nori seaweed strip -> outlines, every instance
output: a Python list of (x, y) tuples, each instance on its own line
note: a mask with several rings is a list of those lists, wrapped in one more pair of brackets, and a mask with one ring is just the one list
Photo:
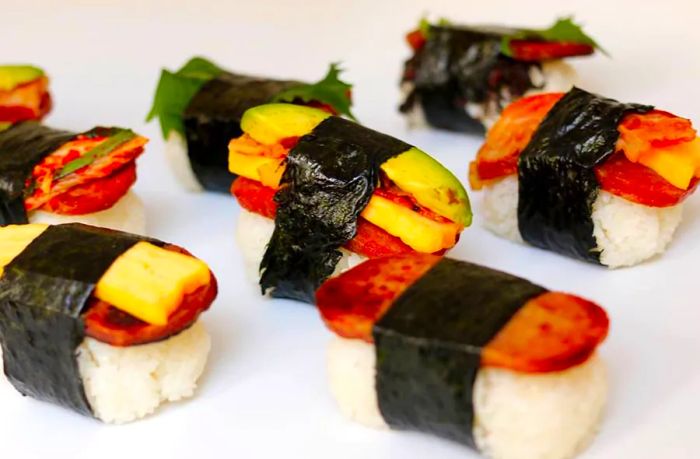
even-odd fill
[[(404, 113), (412, 110), (415, 104), (421, 105), (428, 123), (434, 127), (462, 132), (484, 132), (481, 122), (471, 117), (464, 108), (467, 102), (482, 104), (492, 102), (502, 106), (501, 88), (505, 87), (514, 98), (520, 97), (529, 89), (535, 87), (530, 78), (529, 72), (532, 67), (539, 67), (539, 63), (517, 61), (501, 54), (501, 39), (518, 31), (511, 29), (488, 27), (430, 26), (427, 42), (405, 65), (406, 69), (403, 81), (412, 81), (414, 88), (400, 108)], [(407, 78), (406, 74), (412, 73), (415, 77)]]
[(282, 91), (302, 84), (298, 82), (267, 79), (235, 74), (226, 72), (206, 83), (191, 100), (183, 116), (189, 158), (192, 169), (201, 185), (208, 190), (228, 193), (235, 175), (228, 170), (228, 143), (242, 134), (240, 123), (243, 113), (249, 108), (270, 102), (274, 96)]
[(68, 224), (49, 227), (6, 267), (0, 281), (0, 335), (2, 343), (5, 374), (19, 392), (41, 400), (52, 402), (91, 416), (92, 412), (85, 395), (76, 359), (76, 349), (84, 339), (84, 325), (81, 316), (96, 284), (115, 259), (136, 243), (144, 240), (163, 246), (160, 242), (143, 237), (79, 224)]
[(43, 126), (36, 122), (25, 122), (16, 125), (7, 130), (0, 133), (0, 226), (28, 223), (28, 217), (24, 205), (26, 181), (36, 164), (62, 145), (75, 137), (74, 133), (58, 130)]
[(367, 204), (380, 179), (380, 165), (392, 157), (409, 150), (409, 144), (338, 117), (329, 117), (318, 125), (311, 133), (301, 138), (296, 146), (289, 152), (286, 169), (282, 177), (280, 190), (276, 194), (277, 211), (274, 230), (261, 264), (262, 273), (260, 283), (263, 294), (272, 288), (272, 296), (295, 299), (313, 303), (315, 291), (326, 278), (331, 275), (342, 254), (338, 249), (356, 235), (358, 217)]
[(644, 113), (653, 107), (636, 104), (625, 104), (589, 93), (578, 88), (572, 88), (549, 112), (520, 156), (518, 167), (519, 186), (518, 203), (518, 222), (520, 233), (524, 240), (532, 245), (593, 263), (600, 263), (600, 253), (593, 235), (592, 206), (598, 194), (599, 186), (593, 167), (607, 159), (614, 151), (619, 135), (617, 128), (623, 117), (630, 112)]
[(476, 448), (472, 432), (474, 413), (472, 397), (473, 387), (480, 364), (481, 350), (526, 302), (546, 290), (523, 279), (501, 272), (462, 261), (443, 259), (402, 294), (394, 303), (389, 311), (375, 324), (373, 331), (376, 353), (376, 388), (380, 410), (386, 423), (393, 428), (422, 431), (460, 442)]

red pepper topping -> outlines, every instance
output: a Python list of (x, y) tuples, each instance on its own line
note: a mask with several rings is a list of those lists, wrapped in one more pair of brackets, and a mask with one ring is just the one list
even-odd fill
[(420, 50), (424, 46), (426, 42), (426, 38), (421, 30), (417, 29), (408, 33), (406, 36), (406, 40), (410, 47), (416, 52)]
[(52, 198), (39, 209), (57, 214), (70, 215), (84, 215), (109, 209), (119, 201), (129, 190), (136, 180), (136, 165), (133, 161), (121, 169), (105, 178), (97, 179), (72, 188), (68, 191)]

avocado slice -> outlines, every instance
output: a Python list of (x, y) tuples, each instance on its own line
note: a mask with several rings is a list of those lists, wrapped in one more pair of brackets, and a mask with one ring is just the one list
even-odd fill
[(331, 116), (328, 112), (310, 107), (280, 103), (273, 103), (254, 107), (246, 111), (241, 120), (241, 130), (259, 142), (265, 144), (275, 144), (285, 138), (302, 136), (309, 133), (325, 119)]
[(34, 66), (26, 65), (5, 65), (0, 67), (0, 90), (11, 90), (21, 84), (26, 83), (41, 77), (44, 75), (44, 71)]
[(465, 227), (471, 225), (472, 217), (469, 199), (466, 190), (455, 176), (439, 162), (418, 148), (414, 147), (407, 151), (386, 161), (381, 167), (388, 177), (393, 182), (402, 190), (411, 194), (419, 204), (446, 218)]

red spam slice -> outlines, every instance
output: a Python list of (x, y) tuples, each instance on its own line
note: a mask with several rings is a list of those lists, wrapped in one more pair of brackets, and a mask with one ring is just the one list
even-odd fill
[(517, 173), (518, 161), (521, 152), (528, 144), (532, 136), (541, 122), (554, 105), (563, 97), (564, 93), (549, 93), (525, 97), (511, 104), (505, 108), (498, 120), (489, 131), (484, 144), (478, 151), (475, 163), (476, 176), (471, 179), (488, 180), (498, 178)]
[(375, 258), (393, 255), (416, 253), (413, 249), (404, 243), (398, 238), (386, 232), (386, 231), (361, 217), (357, 221), (357, 232), (354, 238), (349, 241), (344, 247), (348, 250), (370, 258)]
[(30, 120), (38, 120), (42, 118), (50, 111), (52, 103), (50, 95), (48, 91), (48, 78), (42, 77), (37, 79), (24, 83), (16, 87), (9, 91), (4, 91), (0, 90), (0, 122), (5, 123), (15, 123)]
[(241, 206), (246, 210), (271, 219), (275, 219), (276, 209), (276, 204), (273, 200), (277, 190), (266, 186), (259, 182), (245, 177), (238, 177), (233, 182), (231, 188), (231, 192)]
[(623, 153), (618, 152), (595, 169), (597, 179), (602, 189), (630, 201), (652, 207), (664, 207), (673, 206), (681, 202), (696, 190), (698, 179), (693, 178), (688, 189), (684, 190), (673, 185), (651, 169), (638, 163), (630, 162)]
[(110, 208), (122, 198), (136, 181), (136, 165), (133, 161), (109, 176), (91, 181), (73, 188), (68, 191), (52, 198), (39, 209), (49, 212), (66, 215), (82, 215), (102, 211)]
[(511, 40), (509, 43), (513, 58), (522, 61), (537, 62), (568, 57), (588, 55), (593, 54), (595, 50), (593, 46), (587, 44), (571, 42), (562, 42), (522, 40)]
[(559, 292), (547, 292), (527, 302), (483, 349), (481, 366), (496, 367), (531, 373), (539, 373), (561, 371), (584, 362), (593, 354), (599, 344), (607, 337), (609, 322), (606, 312), (594, 303), (573, 295)]
[[(412, 249), (398, 238), (391, 235), (382, 229), (360, 217), (358, 220), (357, 235), (344, 247), (354, 252), (371, 258), (404, 253), (415, 253)], [(273, 219), (276, 213), (276, 205), (274, 201), (275, 189), (265, 186), (257, 181), (243, 177), (239, 177), (232, 183), (231, 193), (235, 196), (242, 207), (251, 212)]]
[[(572, 295), (555, 292), (548, 292), (528, 301), (482, 351), (482, 366), (506, 368), (511, 370), (530, 373), (560, 371), (585, 361), (606, 337), (609, 325), (606, 313), (595, 304)], [(324, 283), (316, 293), (317, 306), (328, 327), (342, 337), (372, 341), (372, 325), (382, 317), (401, 293), (430, 269), (440, 258), (433, 255), (415, 254), (408, 256), (396, 256), (370, 260)]]
[[(215, 276), (211, 272), (209, 284), (185, 295), (181, 304), (169, 317), (167, 324), (162, 326), (146, 323), (114, 307), (108, 303), (95, 298), (91, 299), (86, 312), (83, 316), (86, 335), (105, 343), (115, 346), (129, 346), (153, 342), (165, 339), (185, 329), (195, 322), (198, 317), (203, 311), (207, 310), (216, 297), (218, 288)], [(177, 246), (167, 245), (166, 249), (189, 255), (187, 251)]]
[(317, 290), (316, 297), (318, 307), (323, 319), (330, 329), (342, 337), (372, 341), (372, 327), (389, 309), (396, 298), (407, 288), (421, 277), (442, 258), (438, 256), (426, 254), (412, 254), (373, 259), (363, 263), (337, 277), (329, 279)]

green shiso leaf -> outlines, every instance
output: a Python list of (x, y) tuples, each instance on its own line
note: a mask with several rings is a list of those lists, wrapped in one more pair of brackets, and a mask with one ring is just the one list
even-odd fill
[(546, 41), (554, 41), (576, 43), (586, 44), (591, 46), (607, 55), (609, 55), (593, 38), (589, 36), (582, 30), (582, 26), (574, 22), (573, 17), (560, 18), (550, 27), (546, 29), (524, 29), (517, 33), (503, 38), (501, 42), (501, 52), (507, 56), (512, 57), (513, 53), (509, 43), (513, 40), (526, 39), (530, 39)]
[(8, 129), (12, 124), (8, 122), (0, 122), (0, 132), (1, 132)]
[(418, 29), (422, 34), (426, 39), (429, 34), (430, 29), (431, 25), (428, 19), (425, 16), (421, 18), (419, 22)]
[(162, 70), (152, 107), (146, 119), (148, 122), (158, 116), (163, 136), (167, 137), (171, 130), (175, 130), (184, 136), (184, 128), (182, 115), (191, 99), (205, 83), (221, 74), (223, 70), (213, 63), (201, 57), (193, 57), (181, 69), (174, 73), (164, 69)]
[(427, 40), (430, 34), (430, 28), (434, 25), (439, 27), (443, 27), (451, 25), (451, 23), (448, 19), (444, 18), (439, 18), (435, 24), (431, 24), (427, 17), (428, 16), (423, 16), (420, 20), (418, 25), (418, 29), (421, 33)]
[(99, 158), (105, 156), (118, 147), (137, 136), (132, 130), (126, 129), (119, 129), (105, 141), (89, 151), (82, 156), (68, 163), (56, 174), (55, 179), (60, 179), (82, 168), (91, 164)]
[(342, 81), (339, 77), (342, 70), (337, 63), (332, 63), (326, 76), (318, 82), (313, 84), (306, 84), (293, 87), (279, 93), (273, 100), (273, 102), (292, 102), (299, 99), (306, 103), (314, 101), (330, 105), (337, 112), (350, 118), (356, 120), (355, 116), (351, 113), (351, 96), (352, 84)]

